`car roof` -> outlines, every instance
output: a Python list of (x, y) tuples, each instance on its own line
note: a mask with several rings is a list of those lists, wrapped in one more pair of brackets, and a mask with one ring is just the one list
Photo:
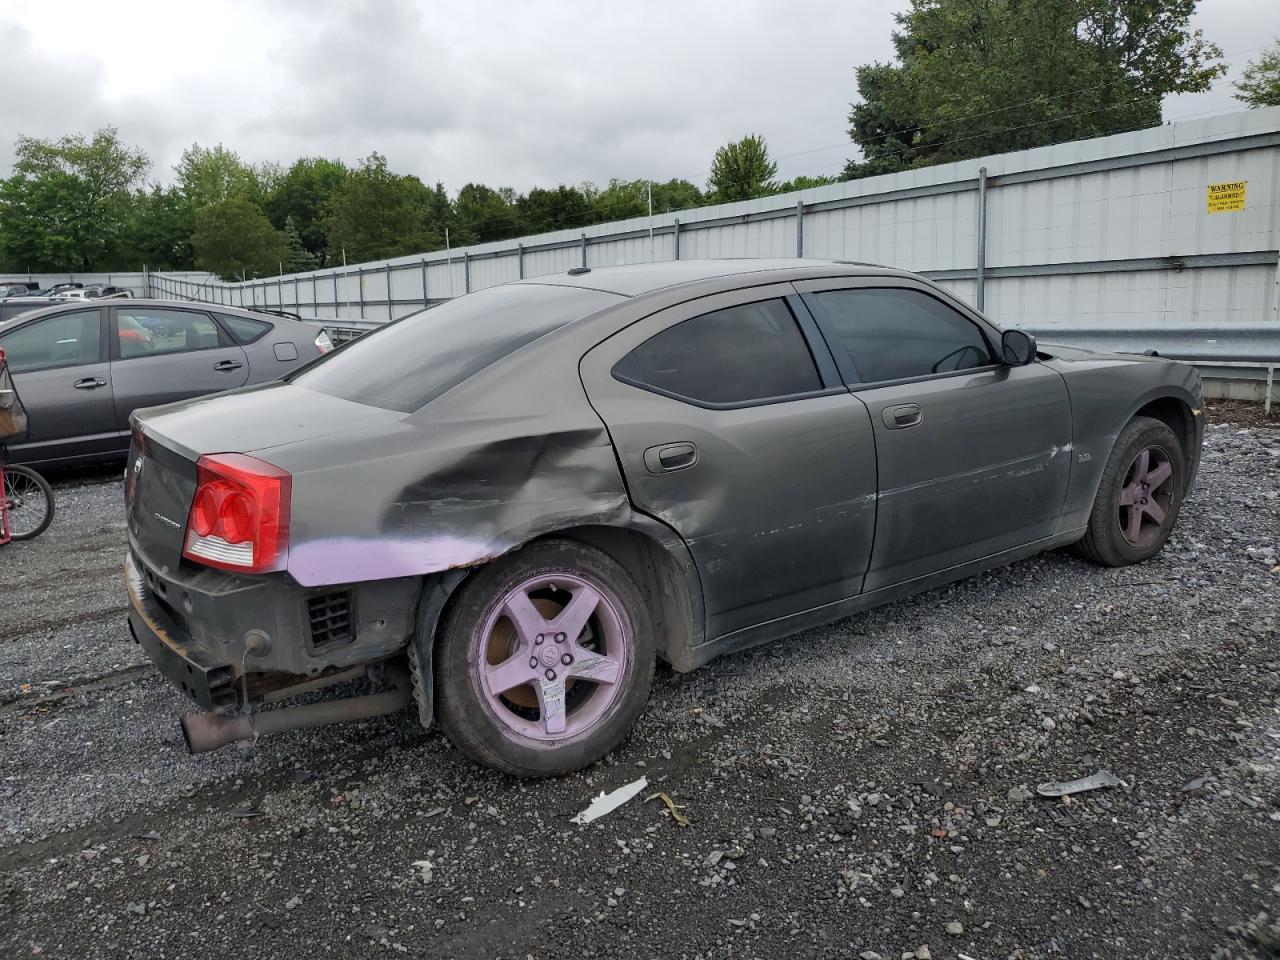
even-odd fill
[[(29, 321), (56, 314), (63, 311), (78, 311), (101, 306), (113, 306), (119, 308), (149, 307), (169, 309), (191, 309), (252, 318), (264, 322), (297, 324), (299, 321), (273, 314), (269, 314), (216, 303), (144, 298), (102, 298), (70, 299), (36, 298), (8, 298), (0, 302), (6, 304), (32, 302), (32, 310), (15, 315), (4, 326)], [(48, 304), (43, 308), (37, 304)]]
[(905, 272), (866, 263), (799, 258), (742, 258), (732, 259), (664, 261), (638, 264), (574, 269), (566, 273), (533, 277), (517, 282), (527, 284), (546, 284), (589, 288), (631, 297), (641, 296), (677, 286), (711, 280), (745, 276), (749, 274), (770, 272), (779, 274), (778, 279), (786, 279), (792, 274), (808, 276), (815, 272), (833, 275), (871, 275), (906, 276)]

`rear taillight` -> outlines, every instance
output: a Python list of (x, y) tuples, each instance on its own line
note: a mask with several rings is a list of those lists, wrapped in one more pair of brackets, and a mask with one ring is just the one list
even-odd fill
[(322, 355), (334, 350), (334, 346), (326, 331), (322, 330), (315, 339), (314, 344)]
[(291, 475), (273, 465), (242, 454), (228, 453), (202, 456), (197, 462), (197, 485), (189, 515), (183, 556), (199, 563), (227, 570), (258, 573), (283, 569), (287, 558), (291, 489)]

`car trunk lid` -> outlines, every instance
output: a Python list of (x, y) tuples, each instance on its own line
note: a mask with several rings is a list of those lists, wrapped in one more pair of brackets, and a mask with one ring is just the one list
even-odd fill
[[(127, 521), (134, 544), (151, 562), (174, 568), (180, 563), (190, 509), (197, 487), (197, 461), (204, 454), (245, 453), (272, 463), (271, 450), (313, 439), (364, 429), (403, 419), (400, 414), (278, 382), (221, 395), (137, 411), (132, 418), (134, 433), (126, 474)], [(289, 463), (276, 463), (285, 470), (292, 469)]]

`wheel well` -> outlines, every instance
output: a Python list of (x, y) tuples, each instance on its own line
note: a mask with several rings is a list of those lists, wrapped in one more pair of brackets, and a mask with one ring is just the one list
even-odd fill
[(1150, 402), (1137, 411), (1135, 416), (1144, 416), (1159, 420), (1167, 425), (1178, 438), (1182, 446), (1184, 455), (1189, 466), (1193, 458), (1194, 430), (1193, 416), (1189, 406), (1183, 401), (1175, 397), (1162, 397)]
[(556, 532), (553, 536), (574, 539), (593, 545), (608, 554), (625, 567), (633, 577), (648, 602), (660, 654), (678, 669), (683, 669), (688, 650), (700, 640), (700, 632), (695, 623), (687, 579), (678, 562), (659, 542), (644, 534), (630, 529), (602, 526), (584, 526)]

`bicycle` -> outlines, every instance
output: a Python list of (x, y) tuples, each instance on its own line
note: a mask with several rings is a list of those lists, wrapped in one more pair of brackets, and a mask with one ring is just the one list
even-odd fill
[(6, 364), (4, 350), (0, 348), (0, 545), (15, 541), (29, 540), (44, 532), (52, 522), (55, 510), (53, 492), (47, 480), (34, 470), (22, 465), (5, 466), (5, 452), (4, 441), (27, 434), (27, 416), (16, 391)]

